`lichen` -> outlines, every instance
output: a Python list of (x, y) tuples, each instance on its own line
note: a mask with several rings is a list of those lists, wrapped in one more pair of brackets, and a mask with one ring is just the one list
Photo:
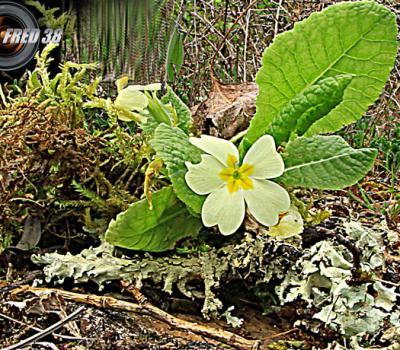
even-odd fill
[[(346, 235), (358, 250), (360, 254), (360, 265), (361, 271), (358, 271), (359, 280), (354, 278), (353, 257), (347, 249), (331, 240), (325, 240), (316, 244), (309, 249), (304, 250), (303, 255), (291, 269), (277, 289), (278, 295), (282, 303), (288, 303), (299, 299), (303, 300), (316, 311), (312, 317), (321, 321), (331, 328), (349, 338), (353, 336), (362, 336), (366, 334), (376, 334), (380, 331), (385, 320), (393, 326), (400, 326), (399, 319), (392, 316), (400, 312), (395, 300), (399, 295), (390, 283), (381, 280), (380, 275), (386, 268), (384, 252), (385, 248), (384, 239), (394, 239), (393, 233), (387, 228), (381, 225), (369, 228), (355, 222), (344, 223)], [(299, 324), (305, 323), (304, 319)]]
[[(238, 278), (247, 279), (252, 287), (274, 289), (281, 305), (299, 301), (305, 302), (312, 311), (310, 316), (298, 316), (297, 325), (316, 332), (320, 331), (322, 326), (332, 329), (346, 338), (360, 341), (364, 335), (387, 331), (392, 327), (400, 327), (400, 310), (395, 301), (399, 297), (398, 290), (389, 282), (382, 280), (382, 274), (387, 268), (385, 260), (385, 241), (395, 242), (399, 237), (383, 224), (367, 227), (355, 222), (338, 224), (337, 230), (359, 254), (359, 266), (356, 272), (354, 265), (354, 254), (344, 242), (328, 235), (306, 249), (302, 249), (299, 240), (277, 241), (269, 237), (247, 233), (239, 243), (229, 243), (220, 248), (211, 247), (207, 250), (184, 255), (172, 254), (165, 256), (155, 256), (148, 254), (138, 254), (133, 257), (115, 257), (111, 246), (104, 244), (99, 247), (87, 249), (74, 256), (70, 254), (64, 255), (54, 253), (32, 257), (35, 263), (45, 265), (44, 270), (47, 281), (54, 280), (62, 283), (67, 276), (78, 282), (94, 281), (101, 286), (112, 280), (131, 280), (139, 289), (148, 281), (162, 285), (165, 292), (172, 294), (176, 288), (188, 298), (203, 300), (202, 314), (207, 318), (223, 317), (239, 327), (240, 320), (231, 315), (231, 308), (220, 301), (221, 285)], [(387, 341), (399, 342), (393, 338)]]
[[(283, 243), (275, 243), (266, 237), (257, 238), (247, 233), (241, 243), (227, 245), (222, 248), (211, 249), (206, 252), (200, 252), (190, 255), (175, 255), (164, 257), (156, 257), (149, 254), (137, 255), (131, 258), (121, 258), (113, 256), (113, 247), (105, 243), (96, 248), (85, 249), (79, 255), (53, 253), (32, 257), (33, 262), (44, 266), (47, 283), (53, 280), (61, 284), (67, 278), (72, 278), (78, 283), (83, 283), (90, 280), (95, 282), (101, 287), (108, 282), (114, 280), (131, 280), (139, 290), (147, 280), (157, 284), (162, 284), (165, 292), (172, 294), (175, 286), (186, 297), (194, 299), (204, 299), (202, 311), (204, 317), (209, 318), (219, 317), (222, 310), (226, 308), (218, 297), (221, 280), (225, 283), (233, 278), (257, 274), (259, 282), (266, 282), (276, 275), (281, 279), (284, 275), (285, 266), (291, 266), (289, 254), (280, 255), (275, 253)], [(189, 288), (188, 283), (195, 281), (202, 281), (203, 289), (193, 289), (193, 282)]]

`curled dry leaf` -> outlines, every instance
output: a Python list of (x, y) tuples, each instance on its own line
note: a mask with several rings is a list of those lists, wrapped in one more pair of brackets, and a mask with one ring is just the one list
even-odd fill
[(194, 122), (198, 129), (204, 133), (225, 138), (231, 138), (239, 132), (245, 130), (248, 126), (251, 118), (255, 112), (255, 103), (258, 90), (256, 83), (228, 84), (224, 84), (214, 79), (211, 90), (207, 99), (199, 105), (193, 108), (193, 116)]

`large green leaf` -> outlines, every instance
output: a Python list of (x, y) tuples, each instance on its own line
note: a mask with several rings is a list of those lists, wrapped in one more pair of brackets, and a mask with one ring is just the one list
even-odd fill
[(302, 93), (296, 96), (284, 106), (276, 117), (269, 126), (266, 126), (266, 130), (259, 130), (259, 135), (269, 134), (273, 136), (278, 145), (289, 140), (291, 133), (301, 136), (310, 128), (310, 126), (327, 114), (342, 101), (343, 95), (346, 88), (350, 83), (352, 79), (352, 75), (337, 75), (339, 76), (326, 78), (308, 88)]
[(284, 105), (297, 95), (324, 78), (341, 74), (350, 74), (355, 75), (345, 92), (342, 103), (313, 125), (306, 135), (310, 136), (318, 133), (336, 131), (344, 125), (359, 119), (367, 109), (379, 96), (393, 66), (397, 52), (397, 29), (395, 15), (386, 8), (373, 1), (362, 1), (358, 2), (345, 2), (331, 6), (319, 13), (314, 13), (307, 19), (296, 24), (293, 30), (278, 35), (274, 42), (264, 53), (262, 67), (258, 73), (256, 81), (259, 87), (259, 94), (257, 100), (257, 110), (245, 139), (246, 144), (252, 144), (260, 136), (258, 131), (263, 129), (273, 121)]
[(174, 190), (179, 199), (186, 204), (193, 213), (199, 214), (205, 199), (204, 196), (200, 196), (193, 192), (187, 185), (185, 180), (185, 176), (187, 169), (185, 162), (198, 163), (201, 161), (201, 154), (200, 150), (191, 144), (188, 137), (181, 129), (164, 124), (160, 124), (155, 131), (154, 138), (149, 142), (158, 155), (166, 164), (173, 187)]
[(321, 189), (330, 189), (337, 190), (354, 184), (360, 180), (372, 167), (378, 150), (365, 148), (363, 149), (352, 149), (340, 136), (315, 136), (310, 138), (301, 137), (289, 142), (283, 157), (285, 164), (285, 173), (277, 180), (288, 186)]
[(180, 239), (197, 235), (202, 226), (201, 221), (190, 214), (184, 204), (178, 200), (171, 187), (166, 187), (154, 193), (152, 198), (153, 210), (149, 209), (148, 200), (142, 200), (132, 204), (126, 211), (119, 214), (116, 219), (111, 222), (106, 233), (105, 240), (116, 246), (136, 250), (142, 250), (150, 252), (161, 252), (172, 248), (176, 242)]

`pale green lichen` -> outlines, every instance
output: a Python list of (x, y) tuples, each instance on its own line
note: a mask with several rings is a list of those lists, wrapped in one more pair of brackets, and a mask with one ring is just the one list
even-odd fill
[[(364, 346), (360, 345), (360, 342), (357, 336), (354, 336), (349, 339), (349, 342), (344, 342), (340, 343), (336, 341), (328, 345), (329, 346), (322, 350), (349, 350), (349, 349), (356, 350), (396, 350), (400, 349), (400, 327), (391, 327), (384, 332), (382, 336), (382, 341), (391, 344), (383, 347), (369, 346)], [(321, 349), (312, 348), (315, 350), (321, 350)]]
[[(203, 299), (202, 313), (206, 318), (219, 317), (221, 311), (226, 308), (218, 297), (221, 281), (227, 282), (231, 279), (240, 277), (238, 270), (247, 274), (259, 273), (261, 281), (267, 281), (276, 273), (282, 274), (284, 267), (277, 268), (274, 264), (281, 264), (285, 258), (280, 256), (274, 262), (264, 259), (264, 255), (272, 246), (270, 241), (266, 238), (256, 239), (248, 233), (239, 245), (228, 245), (220, 249), (212, 249), (206, 252), (201, 252), (191, 255), (175, 255), (168, 257), (155, 257), (149, 254), (139, 255), (132, 258), (119, 258), (112, 255), (113, 247), (105, 243), (97, 248), (86, 249), (77, 255), (52, 253), (40, 256), (33, 256), (32, 259), (36, 264), (45, 265), (44, 270), (47, 282), (54, 280), (59, 283), (63, 283), (66, 278), (72, 278), (78, 283), (83, 283), (91, 280), (102, 286), (109, 281), (116, 280), (128, 280), (133, 282), (137, 288), (141, 288), (146, 281), (150, 281), (156, 284), (162, 284), (165, 292), (172, 294), (175, 286), (186, 297), (194, 299)], [(203, 289), (193, 289), (193, 284), (188, 288), (188, 282), (203, 281)], [(229, 315), (231, 322), (238, 324), (238, 320)], [(229, 310), (225, 310), (225, 316), (229, 314)]]
[[(397, 234), (390, 230), (383, 224), (368, 228), (354, 221), (342, 224), (343, 234), (357, 249), (360, 256), (360, 280), (355, 280), (353, 268), (353, 256), (347, 248), (331, 237), (321, 241), (306, 249), (301, 249), (298, 240), (279, 242), (268, 237), (245, 234), (241, 242), (236, 244), (228, 244), (221, 248), (211, 248), (206, 252), (158, 257), (148, 254), (137, 255), (131, 258), (120, 258), (113, 256), (113, 247), (104, 244), (97, 248), (86, 249), (78, 255), (63, 255), (55, 253), (32, 257), (34, 262), (43, 265), (47, 281), (55, 280), (61, 283), (68, 277), (78, 282), (94, 281), (101, 286), (112, 280), (130, 280), (139, 288), (148, 281), (157, 284), (162, 284), (165, 292), (172, 294), (175, 287), (188, 298), (203, 300), (203, 314), (206, 318), (223, 316), (232, 324), (239, 326), (240, 320), (231, 315), (231, 308), (223, 304), (219, 298), (222, 283), (226, 284), (232, 279), (252, 277), (253, 286), (262, 287), (276, 285), (275, 292), (282, 305), (298, 300), (303, 300), (315, 311), (313, 318), (320, 321), (319, 325), (324, 325), (333, 329), (355, 344), (366, 334), (386, 333), (392, 327), (400, 327), (400, 308), (395, 304), (399, 295), (396, 287), (380, 279), (386, 268), (384, 253), (386, 241), (394, 242), (398, 240)], [(305, 318), (297, 322), (310, 328), (310, 320)], [(389, 343), (398, 344), (399, 337), (386, 338)], [(314, 332), (318, 332), (322, 329), (312, 322)], [(200, 283), (188, 283), (194, 281), (203, 281), (203, 286), (199, 288)]]
[(359, 251), (361, 271), (358, 272), (365, 278), (355, 282), (352, 272), (353, 265), (352, 256), (346, 248), (330, 240), (325, 240), (316, 244), (303, 252), (304, 254), (291, 269), (277, 289), (278, 295), (282, 303), (292, 302), (297, 299), (301, 299), (307, 302), (314, 309), (319, 310), (312, 316), (347, 337), (377, 334), (381, 329), (386, 319), (392, 326), (400, 326), (399, 320), (392, 316), (400, 311), (396, 303), (397, 294), (394, 287), (389, 287), (385, 281), (380, 280), (379, 275), (385, 268), (384, 250), (385, 250), (384, 238), (389, 239), (395, 238), (388, 228), (381, 225), (373, 228), (367, 228), (356, 222), (344, 223), (347, 237)]

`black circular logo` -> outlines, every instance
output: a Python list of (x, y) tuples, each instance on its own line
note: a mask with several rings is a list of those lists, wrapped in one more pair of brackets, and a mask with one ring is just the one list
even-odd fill
[(36, 39), (39, 32), (39, 26), (33, 14), (24, 6), (13, 1), (4, 1), (0, 0), (0, 71), (12, 71), (23, 67), (31, 61), (37, 51), (40, 41)]

